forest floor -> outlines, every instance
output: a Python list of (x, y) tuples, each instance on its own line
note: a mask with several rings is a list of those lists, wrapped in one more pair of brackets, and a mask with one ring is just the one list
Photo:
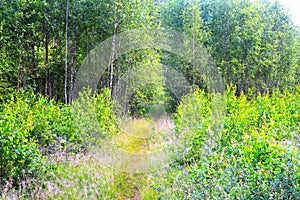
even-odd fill
[[(47, 181), (47, 189), (41, 190), (39, 197), (45, 199), (133, 199), (137, 200), (142, 199), (157, 199), (157, 191), (150, 187), (151, 177), (158, 176), (163, 173), (163, 169), (158, 167), (153, 171), (148, 171), (140, 165), (138, 163), (144, 161), (138, 159), (137, 163), (131, 163), (125, 169), (110, 163), (105, 163), (95, 154), (80, 154), (69, 157), (63, 162), (57, 162), (57, 167), (53, 174), (54, 180)], [(140, 119), (132, 119), (129, 123), (128, 121), (122, 125), (122, 131), (111, 139), (112, 144), (119, 146), (122, 151), (133, 156), (139, 157), (154, 152), (158, 151), (158, 147), (161, 143), (161, 136), (169, 133), (174, 130), (175, 126), (170, 117), (164, 117), (158, 120)], [(126, 158), (120, 162), (126, 162)]]

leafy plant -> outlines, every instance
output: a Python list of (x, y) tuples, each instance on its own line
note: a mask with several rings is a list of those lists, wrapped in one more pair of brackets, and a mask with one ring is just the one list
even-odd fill
[(109, 89), (104, 89), (100, 94), (96, 94), (91, 97), (91, 90), (88, 89), (79, 94), (79, 98), (72, 102), (72, 112), (74, 115), (74, 126), (76, 127), (76, 131), (80, 136), (83, 140), (85, 147), (89, 148), (99, 144), (100, 140), (104, 138), (109, 137), (115, 132), (116, 126), (116, 120), (113, 114), (112, 106), (112, 102), (110, 98), (110, 93)]
[(0, 151), (1, 155), (0, 162), (0, 173), (3, 181), (8, 179), (12, 179), (12, 182), (30, 177), (34, 177), (38, 175), (42, 175), (46, 170), (47, 164), (44, 162), (47, 155), (64, 151), (65, 152), (71, 152), (78, 151), (81, 147), (81, 139), (77, 133), (73, 121), (73, 116), (71, 108), (67, 105), (60, 105), (53, 101), (49, 102), (46, 98), (39, 95), (35, 95), (31, 92), (24, 93), (20, 92), (12, 94), (7, 102), (3, 105), (3, 109), (0, 113)]
[(300, 194), (300, 169), (298, 148), (300, 121), (300, 95), (297, 88), (294, 92), (281, 92), (277, 90), (271, 94), (245, 95), (235, 96), (236, 88), (228, 87), (226, 94), (226, 115), (224, 119), (222, 132), (218, 147), (210, 154), (204, 154), (204, 139), (208, 133), (211, 111), (211, 96), (202, 91), (197, 91), (181, 102), (176, 115), (176, 123), (178, 134), (183, 134), (188, 146), (188, 152), (179, 164), (185, 166), (184, 174), (181, 170), (170, 169), (170, 173), (175, 173), (171, 179), (167, 173), (166, 178), (170, 181), (160, 193), (164, 196), (169, 196), (170, 192), (169, 185), (173, 186), (172, 193), (187, 199), (212, 199), (216, 198), (233, 199), (296, 199)]

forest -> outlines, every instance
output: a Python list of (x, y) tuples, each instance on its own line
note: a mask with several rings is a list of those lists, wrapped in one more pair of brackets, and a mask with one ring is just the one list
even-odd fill
[(300, 26), (293, 21), (290, 12), (277, 0), (29, 0), (0, 0), (0, 199), (226, 199), (300, 199)]

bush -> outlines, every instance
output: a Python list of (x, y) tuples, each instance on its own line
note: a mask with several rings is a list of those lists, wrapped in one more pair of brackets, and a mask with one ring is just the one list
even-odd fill
[(175, 117), (176, 131), (180, 134), (183, 139), (184, 144), (186, 146), (187, 150), (184, 160), (189, 162), (192, 160), (197, 160), (201, 154), (203, 145), (207, 135), (208, 135), (208, 128), (211, 121), (211, 116), (210, 118), (211, 110), (211, 106), (210, 95), (205, 93), (203, 90), (197, 90), (194, 94), (186, 96), (181, 102), (181, 103), (178, 107), (176, 114), (175, 112)]
[(113, 114), (112, 106), (112, 102), (110, 98), (110, 93), (109, 89), (104, 89), (100, 94), (96, 94), (91, 97), (91, 90), (87, 90), (79, 94), (79, 98), (72, 102), (72, 109), (74, 116), (74, 123), (79, 136), (84, 139), (84, 146), (87, 148), (91, 148), (95, 146), (93, 145), (98, 145), (101, 140), (112, 135), (115, 131), (116, 125), (116, 120)]
[[(188, 151), (181, 163), (187, 166), (186, 174), (182, 174), (180, 170), (171, 183), (174, 187), (173, 192), (185, 199), (214, 199), (218, 198), (225, 199), (297, 199), (300, 195), (300, 172), (299, 153), (300, 113), (300, 100), (299, 88), (294, 93), (277, 91), (271, 94), (261, 95), (251, 95), (246, 96), (242, 94), (238, 97), (234, 94), (235, 88), (229, 88), (226, 93), (226, 115), (224, 119), (222, 132), (217, 148), (210, 154), (203, 154), (205, 142), (205, 138), (207, 137), (211, 119), (211, 104), (210, 95), (206, 94), (202, 91), (197, 91), (185, 99), (178, 108), (176, 116), (176, 125), (178, 134), (183, 134), (185, 140), (189, 146)], [(170, 193), (167, 188), (163, 193)]]
[[(270, 95), (257, 95), (247, 96), (243, 94), (237, 98), (234, 93), (235, 89), (233, 88), (229, 88), (226, 94), (226, 115), (223, 121), (223, 127), (220, 131), (220, 141), (218, 141), (220, 148), (230, 146), (243, 141), (245, 136), (254, 132), (264, 132), (277, 141), (291, 142), (295, 145), (299, 142), (300, 119), (300, 96), (299, 92), (291, 93), (285, 92), (284, 94), (277, 91)], [(183, 135), (189, 147), (191, 147), (187, 158), (199, 157), (203, 150), (205, 139), (208, 135), (211, 121), (212, 106), (211, 101), (211, 96), (203, 91), (199, 90), (193, 94), (186, 97), (179, 106), (175, 118), (177, 132), (182, 135)]]
[(38, 174), (40, 170), (39, 168), (43, 165), (43, 161), (37, 141), (37, 138), (32, 137), (32, 132), (34, 128), (34, 123), (32, 117), (33, 110), (32, 110), (28, 101), (24, 101), (26, 98), (13, 97), (7, 104), (3, 106), (3, 111), (0, 115), (0, 155), (1, 153), (0, 162), (0, 175), (2, 178), (1, 182), (9, 178), (15, 181), (20, 179), (23, 180), (27, 176), (34, 176)]
[[(300, 166), (298, 161), (299, 157), (295, 151), (288, 150), (271, 143), (265, 143), (267, 148), (263, 152), (264, 156), (260, 157), (261, 148), (249, 153), (243, 152), (244, 148), (250, 148), (259, 146), (263, 143), (255, 142), (249, 147), (244, 146), (224, 149), (217, 152), (214, 155), (200, 159), (192, 166), (187, 168), (185, 173), (178, 173), (172, 184), (173, 188), (173, 192), (185, 199), (297, 199), (300, 194), (300, 173), (299, 175)], [(169, 192), (165, 189), (164, 193)]]
[(159, 114), (157, 115), (162, 115), (167, 111), (167, 107), (164, 102), (166, 102), (168, 99), (165, 93), (165, 92), (161, 86), (156, 84), (146, 84), (142, 86), (141, 86), (134, 91), (130, 100), (129, 104), (130, 110), (130, 114), (135, 117), (155, 117), (155, 113)]
[(26, 93), (19, 92), (11, 95), (11, 98), (3, 105), (3, 109), (0, 114), (0, 154), (3, 155), (0, 159), (0, 173), (2, 180), (11, 179), (14, 181), (43, 174), (46, 170), (45, 156), (60, 151), (77, 151), (81, 146), (81, 139), (78, 135), (73, 122), (73, 116), (71, 107), (64, 105), (60, 105), (53, 101), (49, 102), (46, 98), (39, 95), (34, 95), (32, 92)]
[(50, 154), (61, 151), (76, 151), (80, 149), (81, 144), (82, 140), (79, 135), (74, 124), (73, 114), (73, 110), (70, 106), (56, 103), (54, 100), (49, 101), (45, 98), (40, 96), (31, 104), (33, 112), (32, 115), (32, 119), (34, 126), (31, 132), (31, 136), (37, 139), (41, 150), (42, 150), (43, 154)]

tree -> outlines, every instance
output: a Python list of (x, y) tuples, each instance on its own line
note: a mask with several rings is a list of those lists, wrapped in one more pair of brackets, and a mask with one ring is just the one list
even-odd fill
[(290, 19), (283, 8), (278, 2), (264, 1), (259, 1), (253, 2), (249, 0), (244, 1), (232, 0), (224, 2), (219, 0), (211, 1), (203, 1), (203, 10), (205, 23), (210, 31), (210, 37), (209, 44), (212, 48), (212, 54), (218, 67), (219, 67), (227, 84), (231, 83), (237, 86), (237, 94), (243, 92), (247, 92), (249, 87), (255, 87), (258, 91), (263, 92), (271, 91), (278, 87), (283, 88), (293, 84), (290, 75), (295, 69), (295, 62), (293, 61), (296, 55), (293, 51), (293, 41), (295, 37), (295, 29)]

